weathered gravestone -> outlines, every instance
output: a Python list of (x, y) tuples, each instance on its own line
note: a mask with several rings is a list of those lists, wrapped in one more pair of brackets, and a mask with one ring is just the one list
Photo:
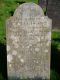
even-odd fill
[(51, 27), (52, 23), (51, 19), (50, 19), (46, 16), (44, 16), (43, 10), (39, 6), (34, 3), (25, 3), (21, 5), (16, 9), (16, 10), (14, 14), (7, 22), (6, 34), (7, 38), (7, 66), (8, 74), (8, 79), (10, 80), (9, 78), (13, 78), (17, 80), (17, 78), (19, 79), (23, 79), (23, 78), (25, 79), (30, 78), (35, 80), (36, 79), (42, 80), (47, 79), (49, 80), (50, 78), (50, 53), (51, 37)]

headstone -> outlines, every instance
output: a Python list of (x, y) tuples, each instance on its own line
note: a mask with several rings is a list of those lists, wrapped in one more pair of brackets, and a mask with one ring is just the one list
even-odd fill
[(48, 0), (48, 8), (47, 12), (48, 16), (52, 19), (52, 22), (53, 28), (57, 28), (60, 29), (60, 0)]
[(41, 7), (34, 3), (25, 3), (21, 5), (16, 9), (16, 10), (13, 16), (9, 19), (8, 18), (6, 30), (7, 46), (7, 64), (8, 76), (8, 80), (13, 79), (13, 80), (28, 79), (26, 80), (32, 79), (30, 80), (34, 79), (39, 80), (37, 79), (42, 80), (46, 80), (44, 79), (49, 80), (50, 78), (50, 51), (51, 47), (50, 49), (51, 43), (51, 27), (52, 23), (51, 19), (50, 19), (46, 16), (44, 16), (43, 9), (42, 11)]
[[(60, 0), (38, 0), (38, 5), (40, 5), (44, 9), (44, 12), (46, 10), (46, 13), (47, 13), (48, 17), (50, 17), (52, 19), (52, 27), (53, 29), (57, 28), (57, 29), (60, 29)], [(45, 8), (47, 8), (45, 9)], [(47, 10), (46, 9), (47, 9)]]
[(46, 0), (38, 0), (38, 5), (42, 7), (42, 8), (46, 8)]
[(44, 11), (44, 15), (47, 15), (47, 11), (48, 5), (48, 0), (38, 0), (38, 5), (41, 6), (41, 7)]

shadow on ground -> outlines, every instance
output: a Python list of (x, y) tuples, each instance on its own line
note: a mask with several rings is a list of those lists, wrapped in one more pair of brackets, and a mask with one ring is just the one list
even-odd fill
[(16, 0), (15, 2), (21, 4), (25, 3), (25, 1), (20, 1)]
[(2, 74), (2, 75), (6, 80), (7, 78), (7, 54), (6, 49), (6, 45), (5, 45), (1, 43), (0, 44), (0, 74)]
[(57, 42), (55, 41), (60, 42), (60, 39), (54, 39), (52, 40), (51, 51), (51, 68), (54, 70), (60, 75), (60, 52), (57, 47), (59, 45), (54, 44), (53, 41)]

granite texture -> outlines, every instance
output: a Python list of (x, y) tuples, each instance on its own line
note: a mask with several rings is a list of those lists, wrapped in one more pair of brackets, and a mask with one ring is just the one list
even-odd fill
[(35, 80), (39, 80), (50, 79), (50, 57), (51, 53), (50, 55), (51, 49), (51, 29), (52, 23), (51, 19), (50, 19), (46, 16), (44, 16), (43, 9), (42, 11), (41, 7), (34, 3), (25, 3), (21, 5), (15, 10), (15, 11), (13, 16), (8, 19), (6, 25), (6, 30), (7, 46), (7, 66), (8, 74), (8, 78), (14, 77), (16, 78), (23, 79), (23, 78), (25, 79), (30, 78), (31, 80), (35, 78), (36, 77), (37, 79)]

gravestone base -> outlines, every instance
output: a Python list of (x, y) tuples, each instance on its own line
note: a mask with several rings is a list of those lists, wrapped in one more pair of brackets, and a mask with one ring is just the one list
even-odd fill
[(47, 79), (37, 78), (31, 78), (23, 79), (25, 78), (22, 79), (14, 77), (10, 78), (12, 77), (8, 78), (8, 80), (49, 80), (51, 79)]

